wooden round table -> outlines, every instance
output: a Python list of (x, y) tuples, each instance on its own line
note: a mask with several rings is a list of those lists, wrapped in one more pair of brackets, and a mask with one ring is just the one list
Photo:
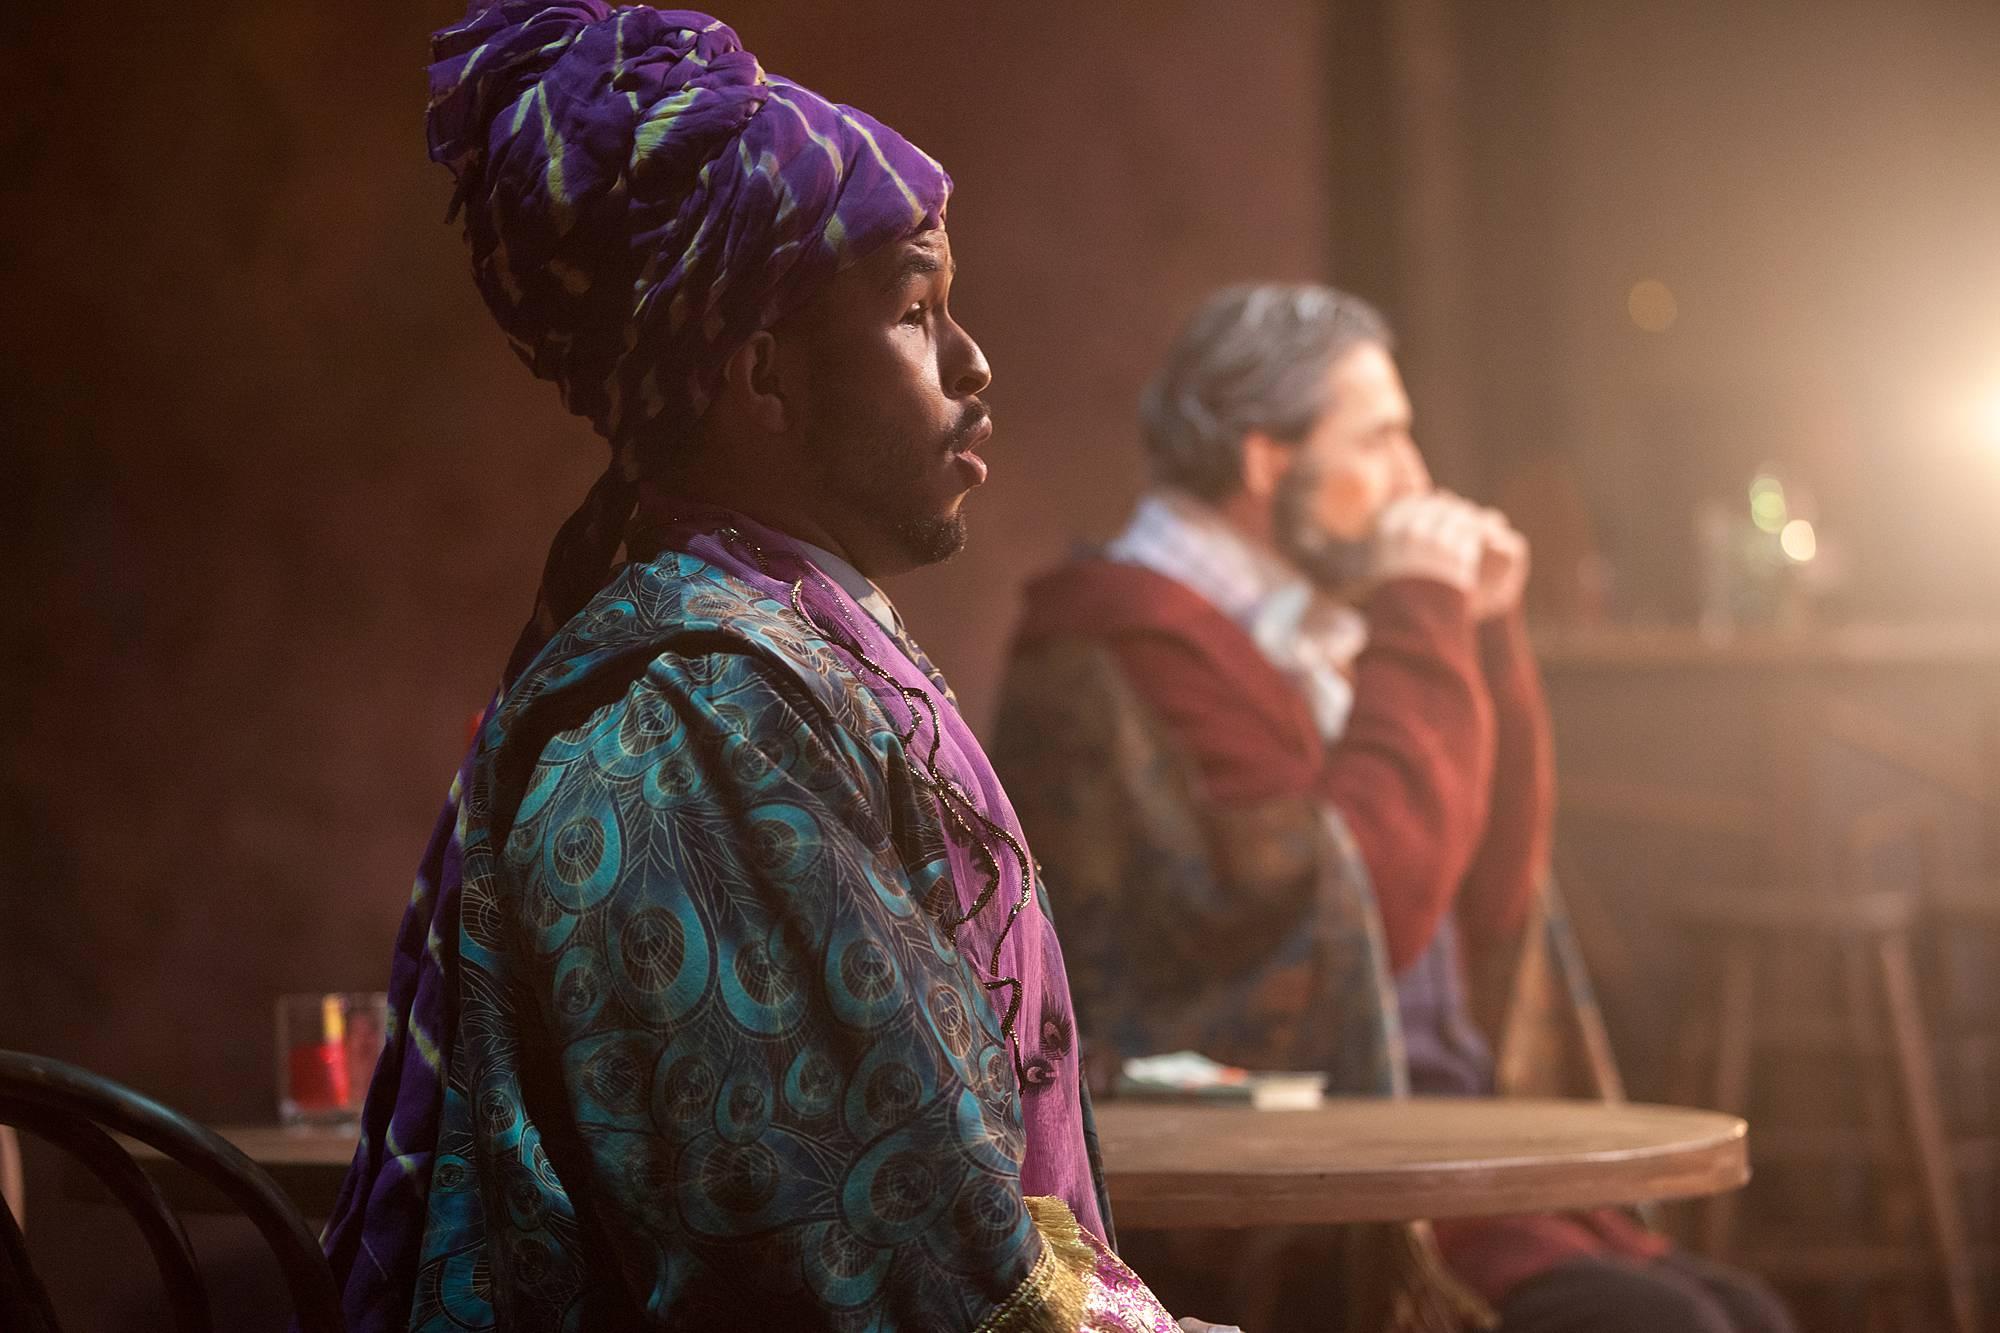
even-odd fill
[(1745, 1123), (1734, 1116), (1683, 1108), (1579, 1101), (1468, 1098), (1342, 1099), (1312, 1110), (1282, 1111), (1130, 1100), (1100, 1103), (1096, 1116), (1109, 1193), (1119, 1228), (1158, 1229), (1375, 1222), (1567, 1210), (1709, 1195), (1741, 1187), (1749, 1177)]
[[(1739, 1188), (1748, 1178), (1744, 1122), (1728, 1115), (1658, 1106), (1508, 1099), (1422, 1098), (1409, 1100), (1335, 1099), (1315, 1110), (1281, 1111), (1127, 1100), (1101, 1103), (1095, 1112), (1116, 1222), (1122, 1228), (1161, 1229), (1387, 1221), (1571, 1209), (1696, 1196)], [(268, 1127), (224, 1127), (220, 1132), (265, 1168), (307, 1217), (324, 1218), (332, 1208), (356, 1142), (352, 1129), (291, 1130)], [(228, 1210), (218, 1193), (197, 1178), (141, 1147), (135, 1151), (176, 1207), (189, 1211)], [(75, 1167), (66, 1182), (77, 1195), (101, 1197), (95, 1178)]]

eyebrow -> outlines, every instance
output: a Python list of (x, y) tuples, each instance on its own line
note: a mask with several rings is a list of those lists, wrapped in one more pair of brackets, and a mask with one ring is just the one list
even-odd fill
[(928, 275), (946, 272), (948, 276), (955, 276), (956, 264), (951, 265), (948, 270), (934, 251), (926, 249), (913, 249), (907, 253), (892, 272), (884, 287), (886, 293), (898, 292), (910, 278), (919, 274)]

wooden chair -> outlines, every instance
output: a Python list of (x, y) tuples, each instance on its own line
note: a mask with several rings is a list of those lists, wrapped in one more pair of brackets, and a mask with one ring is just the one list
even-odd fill
[[(1475, 1020), (1494, 1046), (1496, 1092), (1500, 1097), (1573, 1098), (1618, 1103), (1626, 1101), (1625, 1085), (1597, 999), (1595, 986), (1565, 900), (1554, 878), (1546, 879), (1528, 921), (1512, 948), (1500, 948), (1467, 959)], [(1657, 1204), (1641, 1202), (1632, 1209), (1649, 1229), (1662, 1227)]]
[[(1850, 1087), (1858, 1093), (1861, 1123), (1832, 1127), (1790, 1125), (1765, 1110), (1759, 1121), (1758, 1161), (1827, 1170), (1850, 1164), (1870, 1171), (1877, 1236), (1860, 1239), (1776, 1238), (1757, 1246), (1738, 1243), (1739, 1197), (1722, 1194), (1697, 1206), (1697, 1243), (1707, 1253), (1741, 1263), (1775, 1280), (1806, 1285), (1864, 1281), (1875, 1285), (1930, 1273), (1943, 1281), (1953, 1333), (1979, 1333), (1976, 1286), (1912, 956), (1916, 898), (1898, 890), (1747, 887), (1686, 895), (1670, 907), (1695, 956), (1714, 959), (1712, 979), (1690, 979), (1673, 1100), (1746, 1114), (1768, 1055), (1806, 1051), (1821, 1062), (1815, 1080), (1828, 1104)], [(1832, 1016), (1785, 1003), (1772, 979), (1814, 972), (1820, 956), (1833, 959)]]
[[(1552, 878), (1545, 880), (1529, 918), (1515, 937), (1467, 954), (1468, 978), (1474, 1021), (1494, 1045), (1496, 1093), (1502, 1097), (1582, 1098), (1617, 1102), (1625, 1100), (1624, 1087), (1586, 965), (1559, 888)], [(1459, 1288), (1437, 1253), (1427, 1223), (1406, 1228), (1356, 1228), (1345, 1256), (1344, 1328), (1386, 1328), (1391, 1296), (1380, 1289), (1379, 1275), (1403, 1264), (1424, 1269), (1441, 1288), (1462, 1294), (1457, 1327), (1480, 1328), (1488, 1315), (1473, 1296)], [(1241, 1275), (1235, 1303), (1247, 1328), (1263, 1324), (1296, 1239), (1295, 1233), (1274, 1228), (1257, 1234), (1240, 1255)], [(1655, 1225), (1652, 1206), (1636, 1209), (1647, 1225)]]
[(1553, 879), (1546, 881), (1523, 932), (1513, 946), (1468, 959), (1475, 1019), (1494, 1045), (1496, 1090), (1500, 1096), (1585, 1098), (1613, 1102), (1625, 1101), (1625, 1090), (1586, 962), (1570, 922), (1566, 902)]
[[(175, 1333), (213, 1333), (206, 1288), (184, 1230), (153, 1182), (111, 1135), (115, 1132), (143, 1142), (216, 1186), (257, 1228), (276, 1257), (291, 1293), (301, 1333), (345, 1333), (338, 1291), (316, 1238), (266, 1173), (219, 1136), (154, 1101), (85, 1070), (37, 1056), (0, 1051), (0, 1123), (14, 1126), (65, 1150), (91, 1171), (138, 1225), (161, 1272)], [(28, 1257), (14, 1214), (0, 1209), (0, 1325), (13, 1333), (59, 1333), (60, 1324)]]

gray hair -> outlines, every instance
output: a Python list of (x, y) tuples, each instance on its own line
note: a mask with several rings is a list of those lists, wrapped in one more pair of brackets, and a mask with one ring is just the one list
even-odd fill
[(1141, 395), (1139, 416), (1155, 480), (1215, 501), (1239, 491), (1243, 480), (1243, 439), (1255, 429), (1285, 443), (1301, 441), (1330, 405), (1325, 385), (1327, 370), (1360, 343), (1394, 344), (1388, 325), (1376, 309), (1358, 297), (1318, 284), (1243, 284), (1220, 289), (1201, 306), (1174, 343), (1163, 366)]

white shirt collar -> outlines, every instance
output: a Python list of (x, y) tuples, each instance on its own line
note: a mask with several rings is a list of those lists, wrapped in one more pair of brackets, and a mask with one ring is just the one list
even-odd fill
[(1157, 490), (1143, 496), (1125, 530), (1104, 549), (1107, 558), (1143, 567), (1188, 586), (1247, 632), (1269, 661), (1293, 677), (1307, 698), (1322, 736), (1331, 741), (1343, 732), (1352, 706), (1352, 688), (1346, 673), (1366, 642), (1366, 623), (1354, 608), (1322, 595), (1301, 571), (1274, 553), (1252, 544), (1211, 506), (1179, 491)]
[(1240, 534), (1212, 507), (1182, 492), (1159, 490), (1143, 495), (1128, 526), (1105, 550), (1109, 558), (1153, 569), (1188, 585), (1232, 619), (1245, 623), (1269, 597), (1311, 592), (1306, 578), (1274, 553), (1259, 549)]
[(794, 538), (797, 544), (816, 567), (845, 592), (894, 639), (905, 634), (903, 623), (894, 605), (880, 587), (843, 558), (817, 545)]

